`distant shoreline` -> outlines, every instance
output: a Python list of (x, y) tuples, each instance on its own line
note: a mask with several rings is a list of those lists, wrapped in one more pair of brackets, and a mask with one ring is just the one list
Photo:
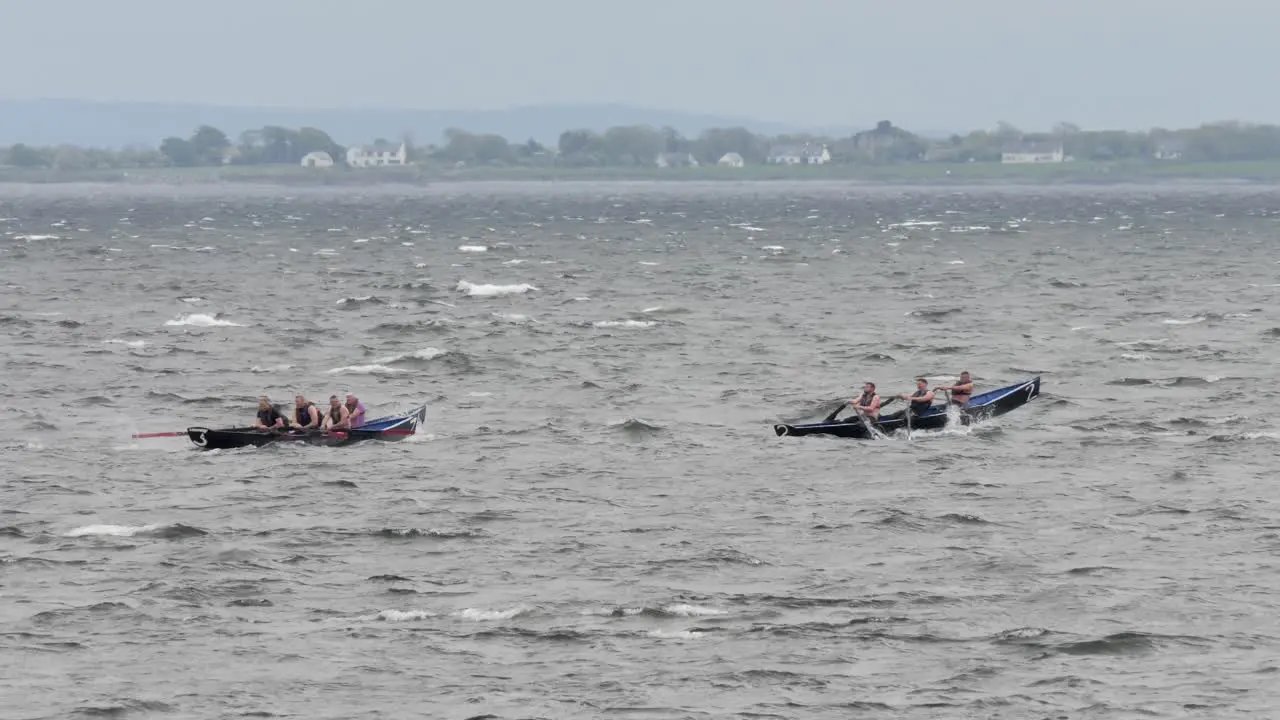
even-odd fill
[(765, 165), (742, 168), (704, 167), (669, 169), (650, 167), (509, 167), (447, 168), (429, 165), (359, 169), (335, 168), (316, 169), (287, 166), (249, 166), (133, 168), (120, 170), (72, 170), (0, 168), (0, 184), (19, 185), (47, 184), (190, 185), (246, 184), (288, 187), (374, 187), (388, 185), (421, 185), (479, 182), (601, 182), (634, 181), (673, 183), (694, 181), (724, 183), (834, 181), (872, 185), (941, 186), (994, 184), (1075, 185), (1159, 184), (1169, 182), (1280, 183), (1280, 161), (1205, 163), (1177, 162), (1077, 162), (1028, 164), (976, 163), (928, 163), (869, 165), (856, 164), (783, 166)]

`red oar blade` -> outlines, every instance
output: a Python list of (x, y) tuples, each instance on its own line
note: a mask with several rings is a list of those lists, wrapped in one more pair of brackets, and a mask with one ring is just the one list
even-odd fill
[(149, 433), (133, 434), (131, 438), (138, 439), (142, 439), (166, 437), (182, 437), (188, 434), (184, 431), (178, 431), (176, 432), (169, 432)]

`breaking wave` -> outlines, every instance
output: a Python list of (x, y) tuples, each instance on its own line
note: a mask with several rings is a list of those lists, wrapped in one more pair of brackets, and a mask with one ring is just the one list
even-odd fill
[(464, 280), (457, 283), (456, 290), (472, 297), (491, 297), (522, 294), (531, 291), (538, 291), (537, 287), (527, 283), (503, 285), (487, 284), (475, 284)]
[(182, 315), (181, 317), (167, 321), (164, 325), (169, 326), (214, 327), (243, 327), (243, 324), (224, 319), (219, 315), (198, 314)]

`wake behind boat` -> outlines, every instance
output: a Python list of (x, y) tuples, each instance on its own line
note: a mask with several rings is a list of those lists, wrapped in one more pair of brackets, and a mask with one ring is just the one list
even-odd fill
[(369, 440), (398, 441), (415, 434), (418, 427), (425, 419), (426, 405), (409, 414), (372, 419), (354, 430), (311, 431), (264, 429), (252, 427), (213, 429), (202, 427), (191, 427), (186, 430), (187, 436), (198, 448), (211, 450), (250, 447), (258, 447), (277, 442), (301, 442), (312, 445), (343, 446)]
[[(973, 396), (961, 411), (959, 423), (965, 425), (1005, 414), (1029, 402), (1040, 394), (1041, 377), (1037, 376), (1029, 380)], [(833, 435), (841, 438), (869, 439), (868, 425), (886, 435), (907, 429), (907, 417), (900, 415), (895, 417), (882, 417), (878, 422), (868, 423), (855, 416), (840, 421), (803, 424), (774, 424), (774, 431), (777, 436), (801, 436), (817, 434)], [(910, 419), (910, 430), (935, 430), (944, 428), (948, 421), (947, 405), (934, 405)]]

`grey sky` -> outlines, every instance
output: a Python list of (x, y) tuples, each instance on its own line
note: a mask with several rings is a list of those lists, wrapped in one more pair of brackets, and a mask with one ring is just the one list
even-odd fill
[(807, 125), (864, 125), (886, 118), (906, 127), (964, 131), (1006, 120), (1027, 129), (1045, 129), (1063, 119), (1089, 127), (1181, 127), (1225, 118), (1280, 123), (1280, 92), (1276, 92), (1280, 4), (1251, 0), (962, 0), (204, 0), (198, 3), (175, 0), (0, 0), (0, 20), (7, 30), (0, 46), (0, 97), (185, 101), (243, 105), (370, 106), (434, 109), (488, 109), (531, 104), (605, 102), (743, 116)]

